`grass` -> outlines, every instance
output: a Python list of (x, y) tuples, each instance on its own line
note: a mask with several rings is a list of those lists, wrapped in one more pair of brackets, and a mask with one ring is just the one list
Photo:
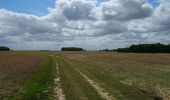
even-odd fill
[(27, 83), (24, 89), (25, 91), (23, 99), (26, 100), (46, 100), (50, 99), (50, 98), (52, 91), (53, 86), (54, 72), (53, 57), (50, 57), (46, 58), (43, 64), (37, 71), (33, 73), (30, 79)]
[(59, 66), (60, 75), (61, 79), (61, 83), (65, 96), (66, 94), (66, 99), (69, 100), (91, 100), (89, 99), (98, 100), (102, 100), (102, 99), (94, 89), (94, 88), (90, 86), (88, 82), (74, 69), (75, 67), (75, 65), (70, 62), (66, 59), (61, 57), (58, 57), (57, 61)]
[(99, 83), (102, 87), (106, 89), (106, 91), (113, 95), (116, 99), (121, 100), (125, 100), (123, 99), (130, 100), (162, 100), (160, 99), (169, 100), (170, 98), (170, 89), (169, 83), (170, 81), (168, 77), (170, 77), (169, 72), (170, 74), (170, 64), (169, 60), (170, 60), (169, 54), (140, 54), (124, 53), (100, 52), (83, 52), (79, 53), (71, 52), (67, 52), (64, 54), (60, 54), (60, 55), (65, 57), (65, 59), (69, 60), (69, 62), (73, 63), (75, 67), (79, 68), (82, 72), (92, 79)]
[[(53, 90), (55, 86), (53, 83), (56, 73), (56, 61), (59, 66), (59, 76), (61, 80), (61, 86), (65, 95), (67, 100), (103, 100), (97, 92), (85, 79), (75, 68), (79, 69), (81, 72), (91, 79), (98, 83), (100, 87), (104, 88), (108, 93), (118, 100), (170, 100), (170, 54), (150, 54), (126, 53), (104, 52), (4, 52), (0, 54), (1, 58), (0, 59), (0, 99), (9, 99), (13, 100), (17, 99), (26, 100), (53, 100), (52, 95)], [(55, 54), (58, 57), (54, 57)], [(47, 56), (48, 55), (54, 55), (52, 56)], [(23, 96), (23, 98), (20, 97)]]
[(21, 96), (19, 95), (22, 91), (23, 86), (32, 73), (38, 69), (46, 54), (42, 54), (31, 52), (32, 53), (20, 52), (0, 52), (0, 99), (3, 100), (7, 100), (12, 98), (14, 100), (14, 99), (17, 95), (18, 98)]
[(108, 73), (109, 72), (105, 72), (100, 70), (100, 72), (98, 69), (94, 69), (90, 68), (89, 70), (89, 67), (93, 67), (82, 63), (78, 63), (76, 62), (78, 68), (82, 71), (87, 75), (93, 79), (101, 85), (101, 87), (103, 87), (111, 94), (117, 99), (120, 100), (124, 100), (125, 97), (126, 99), (127, 100), (142, 100), (151, 99), (150, 95), (145, 93), (144, 93), (138, 89), (133, 86), (131, 86), (127, 84), (122, 83), (120, 80), (122, 80), (122, 78), (120, 79), (117, 77), (113, 77), (113, 75)]

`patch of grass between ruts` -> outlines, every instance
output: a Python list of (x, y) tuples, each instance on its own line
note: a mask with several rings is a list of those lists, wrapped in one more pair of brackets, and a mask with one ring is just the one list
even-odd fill
[(51, 93), (52, 95), (52, 88), (54, 84), (53, 83), (54, 76), (55, 70), (54, 61), (53, 57), (50, 56), (46, 58), (42, 65), (37, 71), (33, 73), (30, 79), (27, 83), (24, 89), (24, 95), (23, 99), (26, 100), (49, 100), (50, 98)]
[(73, 62), (69, 62), (66, 58), (59, 57), (58, 59), (57, 57), (57, 63), (59, 64), (59, 68), (61, 80), (61, 85), (63, 90), (66, 97), (66, 99), (71, 100), (103, 100), (94, 88), (85, 80), (83, 76), (80, 75), (78, 71), (74, 69), (76, 67), (71, 63)]

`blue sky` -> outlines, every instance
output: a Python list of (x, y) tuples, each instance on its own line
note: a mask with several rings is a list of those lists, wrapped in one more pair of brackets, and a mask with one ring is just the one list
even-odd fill
[(160, 5), (158, 4), (160, 4), (158, 0), (147, 0), (149, 3), (153, 5), (153, 7), (156, 7)]
[(2, 8), (12, 11), (21, 13), (32, 14), (40, 16), (43, 15), (47, 14), (48, 12), (47, 8), (49, 7), (53, 8), (55, 5), (55, 0), (1, 0), (0, 3), (0, 8)]
[[(47, 9), (48, 7), (53, 8), (54, 8), (55, 4), (55, 0), (1, 0), (0, 3), (0, 8), (2, 8), (12, 11), (22, 13), (31, 14), (39, 16), (42, 16), (48, 14), (48, 10)], [(155, 7), (157, 7), (159, 4), (160, 3), (156, 1), (158, 0), (149, 0), (147, 1)], [(98, 2), (109, 1), (107, 0), (98, 0)]]

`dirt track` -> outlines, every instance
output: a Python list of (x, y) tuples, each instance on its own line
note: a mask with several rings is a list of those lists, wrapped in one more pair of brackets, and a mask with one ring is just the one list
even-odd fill
[(54, 88), (55, 98), (57, 98), (59, 100), (66, 100), (66, 99), (61, 86), (59, 74), (59, 67), (57, 61), (56, 64), (56, 70), (57, 72), (55, 80), (54, 79), (56, 87)]
[(93, 80), (88, 77), (79, 70), (80, 69), (75, 68), (85, 79), (98, 93), (103, 99), (108, 100), (114, 100), (116, 99), (112, 96), (108, 94), (110, 93), (105, 92), (105, 89), (101, 88), (98, 83), (97, 83)]

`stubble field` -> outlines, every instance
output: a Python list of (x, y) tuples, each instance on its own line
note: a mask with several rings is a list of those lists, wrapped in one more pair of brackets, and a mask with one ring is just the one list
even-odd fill
[(59, 100), (170, 100), (170, 54), (147, 54), (127, 53), (105, 52), (0, 52), (0, 98), (3, 99), (7, 98), (10, 99), (21, 97), (20, 98), (28, 100), (46, 100), (50, 99)]
[[(66, 52), (62, 53), (59, 53), (61, 61), (59, 60), (60, 67), (61, 65), (61, 71), (63, 75), (64, 73), (64, 69), (72, 68), (72, 70), (76, 71), (75, 68), (77, 69), (87, 77), (92, 80), (101, 88), (109, 95), (102, 98), (106, 99), (110, 97), (111, 95), (110, 100), (113, 99), (122, 100), (169, 100), (170, 98), (170, 55), (168, 54), (147, 54), (127, 53), (105, 52), (78, 52), (80, 53), (74, 52)], [(67, 88), (72, 88), (73, 86), (66, 84), (64, 79), (67, 78), (67, 75), (63, 76), (62, 74), (63, 80), (63, 87), (66, 92), (66, 97), (71, 98), (71, 97), (68, 97), (74, 93), (73, 91), (68, 92)], [(78, 79), (75, 83), (76, 84), (78, 83)], [(71, 76), (71, 71), (69, 76), (70, 78)], [(67, 67), (68, 68), (64, 68), (63, 66)], [(77, 96), (72, 96), (72, 97), (76, 97)], [(95, 86), (90, 85), (93, 87)], [(100, 94), (99, 91), (98, 94)], [(102, 97), (101, 94), (100, 97)], [(72, 66), (70, 67), (67, 66)], [(72, 99), (73, 100), (76, 98)]]
[(33, 73), (40, 69), (41, 66), (47, 54), (42, 53), (38, 52), (16, 52), (12, 51), (10, 52), (0, 52), (0, 100), (4, 100), (9, 99), (9, 100), (20, 99), (22, 98), (21, 94), (23, 94), (24, 90), (25, 89), (23, 89), (26, 84), (30, 78), (31, 78)]

